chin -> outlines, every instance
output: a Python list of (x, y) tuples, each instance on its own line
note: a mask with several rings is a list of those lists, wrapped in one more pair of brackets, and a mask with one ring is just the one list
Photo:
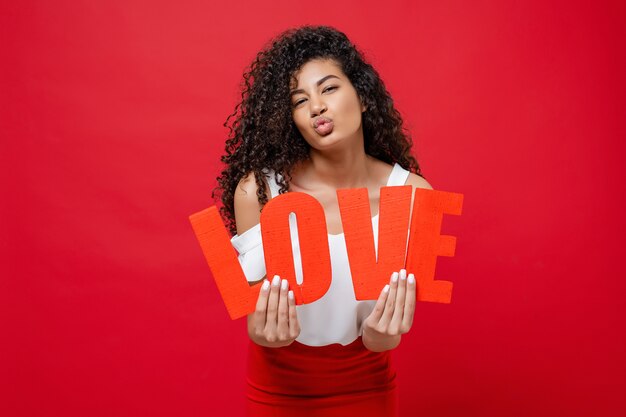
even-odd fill
[(315, 148), (320, 150), (322, 149), (326, 149), (331, 146), (339, 142), (342, 142), (342, 138), (337, 134), (338, 133), (334, 131), (329, 134), (325, 136), (320, 136), (314, 133), (316, 135), (312, 140), (308, 141), (311, 146)]

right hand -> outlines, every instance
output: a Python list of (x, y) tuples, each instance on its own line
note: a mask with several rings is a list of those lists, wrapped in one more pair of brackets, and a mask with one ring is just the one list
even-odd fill
[(290, 345), (300, 334), (300, 328), (297, 317), (296, 306), (293, 291), (288, 291), (288, 281), (283, 279), (282, 282), (279, 276), (275, 276), (271, 284), (266, 278), (263, 283), (259, 295), (255, 311), (248, 315), (248, 333), (251, 340), (259, 345), (267, 347), (282, 347)]

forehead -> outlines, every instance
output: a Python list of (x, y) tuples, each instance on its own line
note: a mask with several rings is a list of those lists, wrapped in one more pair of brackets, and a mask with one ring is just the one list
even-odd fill
[(292, 76), (290, 80), (290, 88), (293, 89), (308, 84), (314, 83), (325, 76), (331, 74), (344, 78), (345, 76), (339, 64), (334, 59), (314, 59), (307, 62), (298, 69)]

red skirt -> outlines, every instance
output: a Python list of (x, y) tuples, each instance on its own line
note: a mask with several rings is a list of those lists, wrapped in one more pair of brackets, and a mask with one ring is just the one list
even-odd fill
[(313, 347), (294, 342), (289, 346), (281, 348), (268, 348), (260, 346), (250, 341), (248, 353), (247, 376), (247, 412), (250, 417), (271, 416), (275, 417), (292, 416), (304, 417), (308, 416), (341, 417), (356, 415), (360, 417), (377, 416), (397, 416), (397, 407), (396, 372), (392, 365), (390, 352), (370, 352), (363, 344), (360, 337), (348, 346), (336, 344), (318, 347)]

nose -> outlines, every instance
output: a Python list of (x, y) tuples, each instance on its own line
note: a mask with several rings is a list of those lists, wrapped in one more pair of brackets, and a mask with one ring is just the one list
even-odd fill
[(321, 99), (313, 97), (311, 97), (310, 100), (310, 107), (311, 117), (315, 117), (324, 113), (327, 109), (325, 104)]

